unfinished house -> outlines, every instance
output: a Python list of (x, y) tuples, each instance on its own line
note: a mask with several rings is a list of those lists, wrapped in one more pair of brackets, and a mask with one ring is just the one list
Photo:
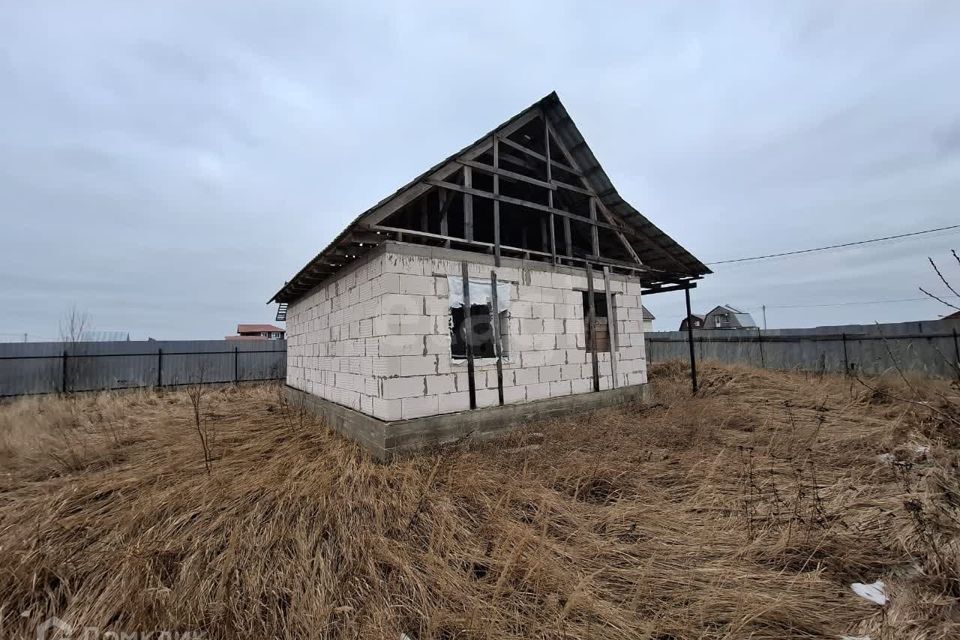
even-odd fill
[(707, 330), (738, 329), (756, 329), (758, 327), (751, 314), (742, 311), (728, 305), (720, 305), (713, 309), (704, 316), (703, 324), (703, 328)]
[(423, 445), (491, 434), (537, 418), (645, 398), (647, 377), (641, 297), (645, 294), (691, 288), (709, 270), (620, 197), (554, 92), (458, 152), (434, 166), (362, 214), (274, 295), (270, 302), (279, 302), (278, 320), (286, 320), (288, 345), (287, 382), (290, 394), (324, 416), (331, 425), (382, 457)]

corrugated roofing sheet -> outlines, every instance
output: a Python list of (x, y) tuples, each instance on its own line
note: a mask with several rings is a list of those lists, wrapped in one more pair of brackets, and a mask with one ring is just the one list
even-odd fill
[(741, 327), (746, 328), (756, 328), (757, 326), (751, 314), (743, 312), (738, 313), (733, 314), (737, 319)]

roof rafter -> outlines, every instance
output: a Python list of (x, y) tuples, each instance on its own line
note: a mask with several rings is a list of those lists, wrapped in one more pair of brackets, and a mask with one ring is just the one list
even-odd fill
[(481, 197), (489, 200), (498, 201), (549, 213), (599, 227), (614, 231), (635, 234), (634, 230), (620, 227), (612, 223), (606, 223), (581, 216), (577, 214), (529, 201), (500, 194), (496, 194), (472, 187), (467, 187), (441, 181), (429, 180), (427, 181), (434, 186), (439, 187), (473, 196)]

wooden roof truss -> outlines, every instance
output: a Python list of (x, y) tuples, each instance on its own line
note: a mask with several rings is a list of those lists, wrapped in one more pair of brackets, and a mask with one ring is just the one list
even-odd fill
[(535, 110), (508, 130), (496, 132), (468, 153), (454, 158), (454, 165), (443, 175), (425, 178), (423, 182), (431, 187), (413, 201), (392, 212), (386, 211), (365, 223), (367, 229), (400, 241), (474, 250), (495, 255), (497, 262), (504, 255), (578, 266), (589, 262), (621, 269), (642, 270), (644, 266), (627, 238), (637, 233), (609, 212), (588, 184), (572, 156), (552, 132), (550, 125), (539, 110)]
[[(658, 235), (653, 242), (649, 230), (627, 222), (604, 202), (620, 207), (626, 205), (611, 187), (602, 196), (595, 191), (588, 173), (601, 170), (584, 142), (579, 157), (565, 145), (546, 112), (545, 105), (559, 102), (553, 93), (481, 139), (446, 159), (363, 214), (273, 297), (278, 302), (291, 302), (388, 238), (408, 243), (454, 248), (492, 254), (498, 266), (502, 255), (544, 261), (557, 265), (606, 267), (614, 271), (637, 273), (651, 291), (690, 283), (710, 271), (643, 218), (643, 222)], [(637, 249), (642, 246), (642, 251), (657, 261), (657, 268), (643, 263)], [(586, 157), (596, 165), (586, 170), (577, 159)], [(661, 246), (664, 237), (676, 250)]]

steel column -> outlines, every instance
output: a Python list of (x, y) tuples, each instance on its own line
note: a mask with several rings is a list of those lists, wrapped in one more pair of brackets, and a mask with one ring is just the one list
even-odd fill
[(698, 382), (696, 364), (696, 358), (693, 333), (693, 318), (691, 309), (690, 292), (690, 287), (684, 289), (687, 315), (687, 328), (690, 359), (692, 390), (695, 395), (698, 390)]

